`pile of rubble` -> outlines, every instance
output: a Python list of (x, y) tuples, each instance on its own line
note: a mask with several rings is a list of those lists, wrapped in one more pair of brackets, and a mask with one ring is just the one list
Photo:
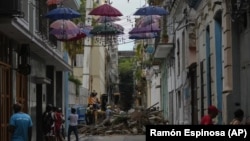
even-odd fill
[(106, 126), (99, 124), (103, 121), (99, 121), (97, 125), (80, 125), (79, 129), (79, 133), (81, 134), (90, 135), (102, 135), (123, 134), (135, 134), (133, 135), (145, 134), (146, 130), (146, 125), (154, 125), (167, 124), (167, 123), (166, 119), (165, 121), (162, 115), (162, 111), (159, 110), (155, 108), (154, 107), (156, 104), (146, 109), (139, 107), (132, 109), (128, 112), (127, 113), (123, 112), (116, 113), (113, 115), (109, 125), (104, 125)]

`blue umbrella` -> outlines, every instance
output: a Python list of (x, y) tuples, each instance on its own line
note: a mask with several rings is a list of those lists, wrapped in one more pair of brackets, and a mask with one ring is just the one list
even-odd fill
[(168, 11), (161, 7), (155, 6), (146, 6), (148, 7), (143, 7), (138, 9), (134, 14), (135, 15), (167, 15), (168, 13)]
[(65, 19), (71, 19), (80, 17), (81, 15), (80, 13), (70, 8), (63, 7), (59, 7), (59, 8), (54, 9), (48, 12), (45, 16), (47, 18), (54, 19), (52, 20)]

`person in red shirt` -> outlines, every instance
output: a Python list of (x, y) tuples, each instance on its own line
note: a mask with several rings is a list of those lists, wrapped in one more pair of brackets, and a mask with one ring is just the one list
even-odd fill
[(212, 120), (217, 116), (220, 111), (214, 106), (212, 105), (208, 107), (208, 114), (202, 117), (201, 122), (200, 124), (203, 125), (213, 125), (214, 124)]
[(57, 111), (56, 111), (54, 116), (55, 120), (55, 128), (56, 140), (59, 141), (63, 141), (63, 137), (61, 132), (63, 121), (64, 123), (64, 118), (62, 113), (62, 109), (60, 108), (58, 108)]

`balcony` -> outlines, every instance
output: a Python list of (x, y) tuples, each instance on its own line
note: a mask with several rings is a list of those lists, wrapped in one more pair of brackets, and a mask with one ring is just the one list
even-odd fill
[(195, 8), (196, 9), (199, 4), (200, 4), (201, 0), (187, 0), (188, 5), (192, 8)]
[(170, 53), (171, 49), (173, 49), (174, 45), (173, 43), (159, 43), (156, 48), (154, 54), (154, 58), (157, 59), (161, 59), (166, 58), (169, 53)]
[(21, 11), (21, 1), (19, 0), (11, 0), (5, 1), (7, 0), (1, 0), (0, 3), (0, 16), (7, 17), (19, 16), (23, 15)]
[(80, 8), (80, 4), (81, 4), (80, 0), (67, 0), (63, 2), (64, 6), (69, 7), (73, 9), (78, 10)]

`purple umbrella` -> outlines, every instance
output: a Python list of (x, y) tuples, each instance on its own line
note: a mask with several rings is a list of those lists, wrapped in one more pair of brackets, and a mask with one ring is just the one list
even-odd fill
[(148, 7), (143, 7), (138, 9), (134, 14), (135, 15), (166, 15), (170, 13), (162, 7), (156, 6), (146, 6)]
[(129, 34), (138, 33), (154, 32), (158, 32), (162, 29), (160, 29), (158, 24), (157, 23), (153, 23), (153, 24), (143, 27), (136, 27), (132, 29), (129, 33)]
[(129, 35), (129, 39), (138, 39), (136, 40), (143, 39), (148, 39), (155, 38), (159, 37), (159, 33), (155, 32), (151, 32), (153, 33), (137, 33), (131, 34)]

